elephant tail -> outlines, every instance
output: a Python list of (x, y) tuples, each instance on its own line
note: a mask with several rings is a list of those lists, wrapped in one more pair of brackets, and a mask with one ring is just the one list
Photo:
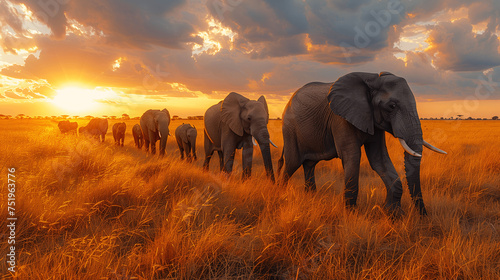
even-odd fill
[(284, 148), (283, 146), (281, 157), (278, 162), (277, 173), (277, 174), (279, 178), (281, 174), (281, 170), (284, 164)]

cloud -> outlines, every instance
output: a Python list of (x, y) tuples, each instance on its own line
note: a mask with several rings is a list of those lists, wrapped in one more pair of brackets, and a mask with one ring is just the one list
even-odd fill
[[(464, 95), (475, 89), (474, 78), (455, 72), (471, 71), (476, 78), (480, 71), (498, 66), (498, 39), (493, 30), (498, 30), (498, 0), (471, 4), (465, 0), (391, 0), (387, 1), (369, 0), (344, 1), (338, 0), (208, 0), (138, 1), (128, 0), (51, 1), (19, 0), (15, 3), (25, 3), (39, 20), (46, 23), (53, 35), (27, 33), (25, 15), (7, 5), (0, 4), (0, 17), (19, 34), (9, 37), (5, 29), (1, 37), (3, 50), (12, 52), (36, 46), (40, 52), (27, 56), (24, 65), (10, 65), (2, 69), (0, 73), (13, 78), (47, 81), (50, 87), (41, 90), (31, 87), (33, 93), (49, 97), (54, 95), (53, 89), (72, 83), (90, 87), (112, 87), (128, 92), (158, 96), (194, 97), (201, 92), (217, 99), (233, 90), (249, 94), (265, 94), (279, 100), (287, 99), (289, 94), (308, 82), (315, 81), (330, 82), (351, 71), (378, 72), (386, 70), (407, 78), (415, 92), (421, 95)], [(417, 51), (393, 47), (405, 36), (415, 36), (422, 31), (429, 34), (429, 48), (423, 53), (424, 46)], [(196, 44), (203, 45), (202, 39), (213, 42), (211, 50), (193, 55), (192, 47)], [(474, 33), (479, 24), (489, 27), (482, 33)], [(455, 17), (468, 15), (472, 19), (451, 21)], [(444, 22), (437, 24), (431, 20), (437, 17)], [(26, 40), (19, 40), (24, 33)]]
[(4, 96), (8, 98), (15, 99), (27, 99), (26, 97), (16, 93), (12, 90), (7, 90), (4, 92)]
[(14, 31), (18, 33), (22, 33), (23, 29), (22, 22), (20, 18), (20, 16), (14, 8), (8, 5), (6, 1), (1, 1), (0, 4), (0, 26), (7, 25), (11, 27)]
[(109, 42), (114, 44), (118, 47), (128, 47), (146, 49), (154, 45), (172, 48), (182, 48), (185, 43), (192, 42), (200, 42), (200, 38), (193, 37), (194, 29), (190, 22), (192, 18), (189, 14), (183, 13), (175, 14), (182, 6), (186, 4), (185, 0), (160, 1), (156, 0), (135, 1), (131, 0), (106, 0), (100, 1), (94, 0), (50, 1), (28, 0), (18, 0), (17, 3), (25, 4), (38, 20), (46, 24), (50, 29), (54, 37), (63, 40), (70, 25), (69, 19), (75, 20), (84, 25), (92, 28), (97, 32), (104, 34)]
[(442, 22), (433, 27), (428, 39), (430, 46), (426, 52), (434, 58), (434, 64), (441, 69), (445, 70), (460, 71), (476, 71), (483, 70), (500, 65), (500, 55), (499, 51), (500, 43), (497, 36), (491, 32), (487, 31), (482, 34), (477, 34), (472, 31), (472, 25), (468, 19), (461, 19), (454, 22)]

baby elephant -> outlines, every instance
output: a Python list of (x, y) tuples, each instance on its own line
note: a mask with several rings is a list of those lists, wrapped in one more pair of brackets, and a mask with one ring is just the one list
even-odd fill
[(66, 120), (62, 121), (61, 120), (58, 124), (58, 127), (63, 134), (68, 133), (76, 134), (78, 126), (79, 125), (75, 122), (70, 122)]
[(122, 146), (124, 145), (124, 138), (126, 129), (126, 125), (123, 121), (122, 123), (115, 123), (112, 128), (113, 136), (115, 141), (115, 145)]
[(135, 124), (133, 127), (132, 132), (134, 138), (135, 144), (138, 149), (141, 149), (143, 145), (144, 141), (143, 134), (141, 127), (139, 124)]
[[(183, 124), (176, 128), (175, 135), (178, 144), (181, 155), (181, 159), (184, 159), (184, 151), (186, 154), (187, 159), (189, 162), (193, 160), (191, 159), (197, 160), (196, 151), (196, 143), (197, 131), (195, 127), (188, 124)], [(192, 150), (192, 155), (190, 154)]]

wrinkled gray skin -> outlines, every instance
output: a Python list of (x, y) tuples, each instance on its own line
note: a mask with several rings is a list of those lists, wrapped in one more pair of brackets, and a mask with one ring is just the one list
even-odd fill
[(141, 149), (144, 143), (144, 139), (141, 127), (139, 124), (135, 124), (132, 129), (132, 132), (135, 144), (138, 149)]
[(160, 143), (159, 145), (160, 153), (159, 151), (160, 156), (164, 156), (167, 141), (169, 134), (170, 115), (167, 109), (160, 110), (148, 110), (141, 116), (140, 121), (141, 128), (143, 132), (144, 140), (146, 148), (146, 153), (151, 147), (151, 153), (155, 155), (156, 149), (156, 143), (159, 139)]
[(102, 142), (104, 142), (108, 127), (108, 120), (106, 119), (95, 118), (90, 120), (87, 126), (81, 127), (79, 129), (79, 133), (82, 134), (87, 134), (91, 136), (92, 136), (98, 140), (101, 138)]
[(205, 114), (204, 119), (205, 126), (204, 137), (205, 159), (203, 166), (205, 170), (209, 170), (209, 163), (214, 151), (218, 151), (220, 163), (220, 170), (231, 173), (234, 161), (235, 150), (243, 148), (242, 153), (243, 179), (248, 178), (251, 174), (253, 152), (252, 135), (256, 140), (260, 147), (267, 176), (274, 182), (274, 175), (271, 157), (270, 148), (269, 133), (267, 127), (269, 116), (267, 104), (264, 96), (261, 96), (257, 101), (251, 100), (237, 93), (231, 92), (224, 100), (208, 109)]
[(181, 124), (175, 131), (175, 135), (176, 139), (181, 155), (181, 159), (184, 159), (184, 154), (185, 152), (188, 162), (191, 162), (193, 159), (197, 161), (196, 148), (197, 129), (189, 124)]
[[(321, 160), (328, 160), (339, 157), (342, 161), (345, 179), (345, 201), (348, 206), (355, 206), (357, 200), (361, 149), (363, 145), (371, 167), (382, 178), (387, 190), (386, 207), (396, 213), (401, 213), (402, 183), (390, 159), (385, 142), (386, 131), (398, 138), (403, 139), (413, 151), (422, 154), (422, 132), (414, 97), (405, 79), (386, 72), (378, 74), (357, 72), (348, 74), (340, 78), (334, 83), (309, 83), (295, 92), (285, 109), (283, 116), (283, 132), (284, 144), (283, 153), (278, 165), (278, 173), (284, 167), (282, 179), (284, 184), (301, 165), (304, 169), (306, 190), (316, 190), (314, 173), (315, 165)], [(411, 196), (420, 214), (426, 214), (420, 183), (420, 166), (421, 158), (413, 156), (405, 152), (405, 170)]]
[(66, 120), (65, 121), (61, 121), (58, 123), (58, 127), (63, 134), (65, 133), (69, 133), (76, 134), (78, 126), (77, 122), (70, 122)]
[(113, 136), (115, 141), (115, 145), (122, 146), (124, 145), (124, 140), (126, 128), (126, 124), (123, 122), (121, 123), (115, 123), (112, 128)]

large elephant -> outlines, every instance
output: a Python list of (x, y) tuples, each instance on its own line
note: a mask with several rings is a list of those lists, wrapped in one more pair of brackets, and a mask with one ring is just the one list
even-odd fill
[(107, 132), (108, 126), (108, 120), (106, 119), (95, 118), (90, 120), (87, 126), (81, 127), (79, 129), (79, 133), (82, 134), (88, 134), (98, 139), (98, 141), (101, 137), (103, 143), (105, 140), (105, 136)]
[(220, 163), (220, 169), (228, 173), (232, 172), (235, 150), (243, 148), (242, 154), (243, 180), (251, 175), (252, 161), (253, 154), (252, 137), (256, 139), (260, 147), (267, 176), (274, 182), (274, 175), (269, 144), (271, 143), (267, 125), (269, 118), (268, 108), (265, 97), (261, 96), (257, 101), (249, 99), (237, 93), (231, 92), (224, 100), (208, 109), (205, 114), (204, 119), (205, 126), (204, 135), (205, 161), (202, 168), (209, 170), (209, 162), (214, 151), (218, 151)]
[(286, 183), (292, 174), (302, 165), (304, 170), (306, 190), (316, 190), (314, 171), (318, 161), (339, 157), (343, 163), (345, 186), (345, 204), (353, 207), (357, 202), (361, 149), (363, 145), (371, 167), (382, 179), (387, 189), (386, 208), (397, 212), (401, 211), (402, 184), (388, 154), (385, 139), (385, 131), (398, 138), (405, 150), (405, 168), (410, 194), (421, 214), (426, 214), (420, 183), (420, 164), (423, 145), (437, 152), (446, 153), (428, 144), (423, 140), (421, 127), (413, 94), (405, 79), (386, 72), (380, 74), (355, 72), (343, 76), (333, 83), (309, 83), (295, 92), (284, 111), (282, 128), (284, 143), (282, 155), (277, 167), (279, 175), (284, 164), (282, 182)]
[(141, 149), (143, 145), (144, 141), (143, 133), (140, 125), (139, 124), (135, 124), (132, 129), (132, 132), (135, 144), (138, 149)]
[(196, 149), (196, 145), (197, 131), (195, 127), (188, 124), (181, 124), (175, 131), (175, 135), (176, 139), (181, 155), (181, 159), (184, 159), (184, 154), (185, 152), (188, 162), (192, 161), (192, 159), (197, 160)]
[(122, 146), (124, 145), (124, 140), (126, 129), (126, 124), (123, 122), (119, 123), (115, 123), (112, 128), (113, 136), (115, 141), (115, 145)]
[(61, 133), (69, 133), (76, 134), (78, 126), (77, 122), (71, 122), (67, 120), (63, 120), (65, 121), (60, 121), (58, 124), (58, 128), (60, 129)]
[(156, 143), (159, 139), (160, 143), (159, 145), (160, 153), (159, 151), (160, 156), (164, 156), (167, 141), (169, 134), (170, 115), (167, 109), (160, 110), (148, 110), (142, 115), (140, 119), (140, 123), (143, 133), (145, 143), (146, 147), (146, 151), (148, 151), (150, 146), (152, 155), (156, 153)]

